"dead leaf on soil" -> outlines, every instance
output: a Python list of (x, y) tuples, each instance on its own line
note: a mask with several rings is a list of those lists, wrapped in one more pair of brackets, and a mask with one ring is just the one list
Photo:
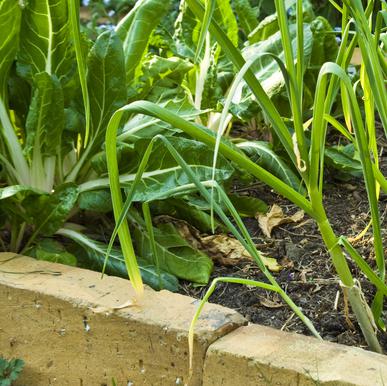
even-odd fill
[(285, 305), (281, 302), (276, 300), (273, 300), (266, 298), (261, 297), (260, 300), (260, 304), (267, 308), (279, 308), (284, 306)]
[[(163, 215), (156, 218), (156, 223), (163, 222), (172, 222), (180, 234), (191, 246), (208, 254), (211, 259), (221, 265), (228, 266), (233, 266), (237, 265), (242, 261), (254, 261), (253, 257), (248, 252), (238, 240), (229, 236), (224, 234), (220, 234), (205, 236), (201, 235), (200, 232), (185, 221), (168, 216)], [(273, 258), (261, 255), (263, 262), (268, 269), (273, 272), (279, 272), (283, 267)]]
[(269, 212), (265, 214), (258, 214), (257, 219), (260, 227), (263, 232), (267, 237), (271, 238), (271, 233), (274, 228), (282, 224), (294, 222), (298, 222), (302, 220), (304, 216), (304, 212), (301, 210), (297, 212), (291, 216), (286, 216), (283, 211), (278, 205), (274, 204), (271, 208)]
[[(238, 240), (223, 234), (218, 235), (213, 235), (202, 237), (200, 240), (204, 249), (216, 261), (220, 264), (228, 266), (232, 266), (237, 265), (240, 261), (247, 260), (253, 261), (252, 257), (249, 253)], [(264, 256), (261, 254), (264, 264), (270, 271), (277, 272), (281, 270), (282, 268), (274, 258)]]

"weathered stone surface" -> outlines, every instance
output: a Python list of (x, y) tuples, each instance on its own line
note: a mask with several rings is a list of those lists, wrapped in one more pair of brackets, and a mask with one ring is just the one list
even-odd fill
[[(134, 292), (127, 280), (106, 276), (101, 280), (99, 273), (71, 267), (39, 261), (26, 257), (3, 253), (0, 256), (0, 356), (23, 358), (26, 364), (23, 374), (15, 385), (36, 386), (53, 385), (64, 386), (68, 385), (93, 386), (112, 385), (112, 378), (119, 385), (183, 385), (187, 380), (188, 360), (187, 332), (196, 306), (192, 298), (164, 291), (156, 292), (147, 288), (140, 302), (121, 309), (116, 308), (135, 299)], [(244, 319), (237, 313), (221, 306), (207, 305), (196, 329), (195, 352), (195, 369), (191, 385), (201, 385), (203, 363), (206, 350), (213, 341), (244, 323)]]
[(301, 385), (351, 385), (374, 386), (387, 384), (387, 357), (360, 349), (327, 342), (321, 342), (314, 338), (301, 335), (282, 332), (271, 328), (255, 325), (249, 325), (238, 329), (223, 337), (211, 345), (206, 356), (203, 380), (203, 386), (230, 386), (241, 385), (245, 386), (278, 385), (284, 386)]

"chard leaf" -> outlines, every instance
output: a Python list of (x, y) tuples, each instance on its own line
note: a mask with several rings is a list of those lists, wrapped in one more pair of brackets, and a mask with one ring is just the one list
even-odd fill
[[(107, 245), (98, 241), (92, 239), (80, 233), (67, 229), (61, 229), (58, 233), (70, 239), (82, 248), (77, 248), (75, 253), (78, 257), (78, 265), (86, 268), (101, 272), (104, 265), (107, 249)], [(166, 289), (175, 292), (178, 290), (178, 281), (176, 277), (164, 271), (160, 271), (160, 282), (158, 273), (155, 266), (145, 261), (141, 258), (137, 257), (138, 262), (142, 279), (148, 285), (157, 290)], [(107, 261), (105, 272), (110, 275), (121, 277), (127, 279), (128, 275), (127, 270), (123, 256), (119, 249), (113, 248), (110, 252), (109, 258)]]
[[(277, 93), (284, 85), (284, 79), (277, 63), (271, 56), (264, 56), (256, 60), (256, 61), (252, 68), (256, 76), (262, 85), (267, 94), (271, 97)], [(245, 60), (251, 59), (259, 53), (271, 53), (277, 55), (284, 63), (285, 59), (280, 32), (280, 30), (265, 40), (251, 45), (247, 47), (243, 50), (243, 56)], [(304, 60), (306, 64), (308, 64), (311, 56), (313, 40), (313, 36), (309, 24), (304, 24)], [(291, 24), (289, 27), (289, 31), (292, 45), (293, 54), (296, 54), (297, 44), (297, 33), (295, 24)]]
[(37, 151), (46, 156), (52, 156), (56, 155), (61, 141), (61, 136), (64, 126), (65, 121), (64, 110), (64, 101), (62, 89), (59, 81), (55, 76), (51, 76), (45, 72), (34, 74), (34, 92), (27, 118), (26, 125), (26, 151), (31, 158), (36, 155)]
[[(183, 239), (171, 222), (166, 224), (159, 224), (158, 227), (154, 227), (154, 235), (158, 260), (160, 268), (174, 275), (179, 278), (202, 284), (207, 284), (214, 264), (210, 258), (200, 251), (193, 249), (189, 243)], [(137, 252), (141, 256), (148, 262), (155, 263), (149, 236), (146, 229), (143, 219), (132, 209), (128, 215), (134, 227), (133, 236)]]
[[(151, 201), (155, 199), (164, 199), (175, 195), (175, 189), (188, 184), (193, 184), (190, 179), (180, 166), (178, 166), (175, 160), (160, 140), (154, 145), (152, 154), (149, 161), (145, 172), (139, 184), (137, 185), (133, 201)], [(212, 163), (213, 151), (208, 148), (208, 146), (196, 141), (181, 137), (177, 138), (171, 136), (169, 140), (201, 182), (202, 181), (212, 180)], [(220, 183), (230, 178), (234, 171), (233, 167), (224, 157), (219, 156), (215, 174), (216, 180)], [(141, 140), (135, 143), (135, 149), (138, 154), (138, 160), (142, 156), (149, 142), (148, 140)]]
[(339, 172), (335, 174), (335, 177), (345, 181), (350, 179), (352, 175), (352, 177), (360, 177), (363, 175), (361, 162), (360, 161), (359, 154), (354, 148), (353, 144), (349, 144), (345, 146), (333, 146), (326, 148), (324, 153), (325, 157), (325, 161), (327, 165), (333, 168)]
[(71, 76), (75, 67), (74, 53), (72, 44), (70, 38), (69, 29), (68, 12), (66, 0), (28, 0), (23, 11), (20, 36), (20, 48), (18, 56), (17, 68), (19, 75), (32, 81), (35, 74), (43, 72), (56, 76), (63, 85)]
[[(135, 153), (133, 144), (128, 144), (124, 142), (119, 142), (116, 149), (117, 155), (117, 159), (119, 167), (120, 172), (123, 173), (128, 169), (128, 160), (136, 157), (136, 153)], [(106, 175), (108, 171), (107, 166), (106, 151), (101, 151), (93, 156), (91, 159), (91, 165), (95, 172), (99, 175)]]
[(250, 34), (250, 32), (256, 28), (258, 23), (257, 18), (258, 20), (258, 13), (257, 9), (254, 9), (250, 3), (250, 0), (234, 0), (233, 3), (238, 20), (241, 27), (246, 35)]
[(34, 257), (40, 260), (48, 261), (72, 266), (77, 266), (77, 260), (75, 256), (67, 251), (62, 244), (55, 240), (50, 238), (42, 238), (32, 250), (26, 252), (29, 256)]
[[(181, 131), (158, 119), (147, 115), (137, 114), (125, 124), (123, 131), (119, 138), (122, 140), (127, 140), (134, 142), (142, 138), (152, 138), (157, 134), (172, 135)], [(184, 97), (180, 99), (175, 98), (165, 100), (165, 89), (164, 91), (164, 95), (162, 95), (163, 99), (157, 101), (158, 105), (168, 110), (177, 114), (181, 117), (187, 120), (191, 120), (205, 112), (197, 109)]]
[(234, 14), (229, 0), (217, 0), (219, 1), (213, 0), (216, 1), (216, 7), (214, 11), (214, 17), (222, 26), (228, 37), (235, 47), (239, 46), (238, 45), (238, 27), (236, 18)]
[(320, 66), (324, 63), (330, 61), (335, 61), (337, 56), (338, 50), (338, 45), (335, 36), (334, 32), (329, 22), (324, 18), (320, 16), (313, 20), (310, 25), (313, 36), (313, 46), (310, 64), (314, 66)]
[(23, 202), (30, 217), (31, 223), (35, 225), (35, 229), (41, 234), (48, 236), (53, 234), (63, 225), (77, 201), (79, 191), (78, 186), (72, 183), (67, 183), (60, 186), (50, 195), (41, 195), (37, 197), (29, 196)]
[[(191, 196), (188, 196), (185, 200), (176, 198), (159, 201), (151, 202), (151, 210), (153, 215), (168, 215), (175, 218), (187, 221), (188, 223), (202, 232), (211, 232), (212, 230), (211, 216), (206, 212), (195, 207), (191, 205)], [(217, 229), (220, 225), (215, 219), (215, 226)]]
[(268, 39), (272, 35), (279, 30), (278, 19), (277, 14), (273, 14), (264, 18), (248, 36), (249, 42), (251, 44), (257, 43), (257, 42)]
[(0, 3), (0, 36), (2, 36), (0, 47), (0, 55), (1, 59), (0, 64), (0, 99), (4, 98), (6, 94), (8, 75), (17, 52), (19, 41), (19, 35), (21, 15), (21, 10), (17, 1), (11, 0), (2, 0)]
[(248, 155), (251, 160), (267, 170), (300, 193), (305, 191), (300, 180), (290, 167), (272, 150), (269, 143), (262, 141), (247, 141), (237, 144), (237, 147), (244, 151)]
[(124, 105), (126, 101), (126, 84), (124, 54), (121, 41), (113, 31), (106, 31), (98, 37), (88, 56), (88, 64), (87, 83), (89, 91), (92, 133), (101, 136), (98, 138), (103, 138), (107, 124), (111, 116), (116, 110)]
[(110, 192), (106, 190), (95, 190), (91, 191), (83, 192), (79, 195), (79, 205), (80, 209), (87, 210), (99, 213), (106, 213), (112, 211), (112, 205)]
[[(188, 60), (173, 56), (166, 58), (155, 55), (148, 55), (144, 60), (142, 64), (142, 69), (143, 73), (136, 85), (137, 92), (141, 93), (142, 98), (148, 97), (153, 88), (158, 87), (175, 88), (183, 82), (184, 76), (194, 67)], [(163, 95), (165, 93), (164, 89)]]
[(249, 196), (244, 196), (236, 194), (227, 194), (230, 200), (235, 208), (241, 216), (254, 217), (258, 213), (266, 213), (268, 209), (268, 206), (265, 202), (258, 198)]
[(124, 18), (121, 23), (117, 25), (116, 32), (120, 39), (122, 39), (125, 58), (125, 62), (127, 82), (129, 83), (139, 76), (142, 60), (147, 48), (150, 36), (163, 17), (168, 11), (171, 4), (171, 0), (143, 0), (129, 16), (128, 14), (128, 19)]

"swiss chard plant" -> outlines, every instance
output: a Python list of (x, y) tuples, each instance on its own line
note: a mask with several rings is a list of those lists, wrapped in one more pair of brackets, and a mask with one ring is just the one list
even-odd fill
[[(148, 0), (137, 3), (116, 27), (98, 34), (94, 40), (89, 40), (79, 24), (79, 6), (74, 0), (15, 2), (11, 0), (0, 0), (0, 30), (5, 38), (0, 47), (2, 59), (0, 66), (0, 158), (1, 171), (0, 206), (1, 219), (0, 242), (1, 249), (30, 255), (40, 259), (75, 265), (80, 264), (98, 269), (105, 268), (106, 272), (126, 277), (129, 271), (135, 287), (137, 275), (156, 288), (178, 289), (176, 276), (201, 283), (207, 283), (213, 264), (208, 256), (194, 249), (175, 231), (161, 227), (153, 229), (156, 247), (163, 258), (157, 267), (148, 246), (149, 235), (144, 230), (145, 224), (143, 215), (132, 214), (131, 223), (136, 251), (140, 264), (131, 272), (127, 256), (118, 248), (111, 252), (111, 258), (104, 267), (109, 228), (113, 226), (110, 216), (113, 207), (110, 201), (106, 154), (104, 144), (107, 125), (113, 113), (128, 102), (144, 97), (155, 101), (189, 120), (195, 119), (201, 112), (192, 105), (182, 83), (185, 75), (193, 67), (190, 62), (181, 57), (165, 55), (157, 43), (160, 32), (156, 28), (171, 7), (171, 2)], [(120, 187), (129, 190), (133, 182), (144, 150), (155, 135), (160, 133), (178, 137), (181, 131), (156, 119), (150, 119), (145, 116), (127, 117), (126, 123), (120, 127), (119, 147), (116, 152), (120, 160)], [(149, 163), (134, 197), (134, 202), (142, 203), (156, 196), (162, 201), (177, 194), (175, 189), (187, 183), (187, 176), (178, 164), (160, 148), (160, 156)], [(211, 175), (211, 153), (207, 146), (185, 138), (176, 139), (176, 146), (200, 180), (209, 180)], [(216, 174), (219, 181), (228, 181), (232, 176), (235, 168), (224, 158), (219, 164)], [(190, 216), (201, 212), (192, 207)], [(105, 227), (95, 227), (95, 219)]]

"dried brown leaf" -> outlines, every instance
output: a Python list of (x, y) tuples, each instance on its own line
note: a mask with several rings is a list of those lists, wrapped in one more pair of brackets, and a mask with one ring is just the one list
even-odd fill
[(258, 214), (257, 219), (260, 227), (262, 231), (267, 237), (271, 238), (271, 233), (274, 228), (282, 224), (293, 222), (298, 222), (302, 220), (304, 216), (304, 212), (301, 210), (297, 212), (291, 216), (286, 216), (283, 211), (278, 205), (274, 204), (271, 208), (269, 212), (265, 214)]

